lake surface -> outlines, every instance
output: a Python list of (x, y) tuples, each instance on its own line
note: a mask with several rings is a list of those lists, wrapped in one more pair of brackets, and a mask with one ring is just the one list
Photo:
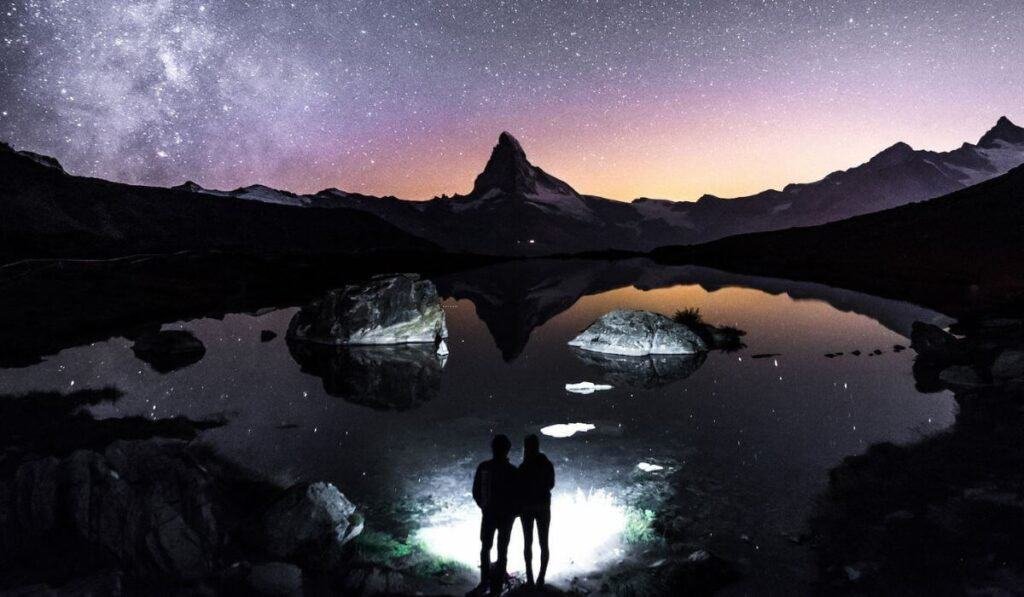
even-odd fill
[[(488, 457), (489, 437), (500, 432), (513, 437), (515, 462), (522, 436), (549, 426), (580, 423), (594, 428), (565, 437), (542, 436), (542, 448), (556, 465), (551, 577), (556, 584), (574, 576), (596, 576), (625, 562), (649, 563), (666, 548), (641, 537), (644, 523), (667, 501), (686, 506), (687, 544), (710, 549), (742, 564), (748, 575), (736, 588), (804, 589), (812, 574), (809, 550), (788, 537), (801, 533), (833, 466), (879, 441), (908, 442), (951, 425), (957, 410), (951, 393), (918, 393), (911, 370), (914, 352), (892, 350), (905, 344), (913, 320), (949, 323), (943, 315), (909, 304), (811, 284), (734, 275), (696, 267), (661, 267), (645, 262), (582, 262), (534, 261), (505, 264), (435, 277), (448, 318), (450, 355), (445, 359), (419, 349), (368, 349), (344, 356), (289, 347), (284, 334), (298, 306), (162, 324), (164, 329), (189, 329), (206, 347), (206, 355), (195, 364), (162, 375), (137, 358), (123, 336), (65, 349), (27, 367), (0, 369), (0, 394), (115, 386), (126, 394), (120, 401), (92, 408), (96, 416), (227, 417), (227, 424), (199, 437), (226, 457), (276, 481), (330, 480), (367, 513), (368, 527), (418, 539), (433, 553), (474, 567), (477, 559), (477, 521), (469, 490), (475, 464)], [(645, 309), (667, 314), (698, 307), (706, 322), (744, 329), (746, 347), (733, 353), (714, 351), (702, 359), (604, 359), (573, 350), (565, 343), (599, 316), (614, 308)], [(583, 396), (565, 391), (566, 382), (611, 383), (612, 389)], [(522, 569), (515, 543), (509, 567)], [(277, 333), (271, 341), (260, 340), (265, 329)]]

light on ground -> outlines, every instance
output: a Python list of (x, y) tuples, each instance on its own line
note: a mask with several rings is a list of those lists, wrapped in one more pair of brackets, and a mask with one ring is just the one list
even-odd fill
[[(578, 488), (574, 491), (558, 492), (552, 498), (552, 519), (550, 531), (550, 549), (549, 578), (567, 578), (596, 570), (605, 564), (618, 560), (622, 556), (623, 534), (627, 525), (626, 509), (608, 492), (603, 490), (584, 491)], [(415, 534), (430, 552), (439, 557), (461, 563), (475, 569), (479, 564), (479, 551), (480, 511), (471, 500), (456, 507), (434, 515), (426, 526)], [(518, 519), (513, 529), (509, 552), (509, 572), (522, 572), (524, 568), (522, 527)], [(535, 535), (533, 551), (535, 572), (539, 566), (539, 548)], [(492, 550), (492, 561), (496, 556), (496, 550)]]

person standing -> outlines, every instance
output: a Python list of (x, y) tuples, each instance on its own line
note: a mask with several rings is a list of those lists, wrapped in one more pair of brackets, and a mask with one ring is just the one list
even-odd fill
[[(491, 595), (499, 595), (505, 582), (507, 565), (507, 555), (511, 532), (517, 511), (518, 478), (517, 469), (507, 460), (512, 444), (506, 435), (496, 435), (492, 441), (492, 459), (482, 462), (477, 468), (474, 478), (472, 492), (474, 500), (482, 512), (480, 538), (481, 542), (480, 563), (481, 584), (470, 594), (482, 594), (489, 586)], [(492, 568), (489, 556), (497, 533), (497, 560)]]
[(519, 478), (521, 490), (521, 517), (524, 539), (524, 555), (528, 585), (534, 585), (532, 551), (534, 524), (536, 526), (540, 548), (540, 566), (536, 581), (537, 586), (544, 587), (549, 558), (549, 541), (551, 491), (555, 483), (555, 475), (552, 463), (539, 449), (539, 438), (532, 434), (524, 438), (524, 452), (523, 461), (519, 468)]

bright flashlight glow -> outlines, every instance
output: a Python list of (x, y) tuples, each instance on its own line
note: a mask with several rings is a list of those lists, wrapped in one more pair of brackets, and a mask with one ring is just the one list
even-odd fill
[[(603, 564), (620, 560), (623, 553), (623, 534), (627, 524), (626, 510), (605, 490), (585, 492), (577, 488), (575, 492), (556, 493), (552, 499), (552, 517), (549, 542), (550, 548), (549, 578), (565, 578), (597, 570)], [(416, 537), (436, 556), (462, 563), (472, 568), (479, 566), (479, 551), (480, 511), (470, 502), (433, 517), (429, 524), (416, 533)], [(518, 518), (513, 529), (509, 552), (508, 571), (521, 573), (524, 569), (522, 527)], [(539, 568), (539, 546), (534, 532), (534, 571)], [(496, 557), (496, 550), (492, 550), (492, 562)]]
[(561, 439), (570, 437), (579, 432), (586, 432), (595, 429), (595, 425), (587, 423), (570, 423), (566, 424), (555, 424), (544, 427), (540, 430), (543, 435)]

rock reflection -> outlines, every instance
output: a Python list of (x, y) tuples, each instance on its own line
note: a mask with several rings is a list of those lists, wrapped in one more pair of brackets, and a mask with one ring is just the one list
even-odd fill
[(703, 365), (706, 359), (706, 353), (699, 353), (691, 355), (665, 355), (627, 356), (599, 353), (578, 349), (573, 349), (576, 355), (582, 362), (599, 370), (603, 380), (617, 387), (624, 386), (648, 389), (658, 388), (687, 378)]
[(292, 341), (288, 342), (289, 352), (304, 372), (321, 378), (326, 393), (353, 403), (380, 410), (408, 410), (437, 397), (440, 391), (442, 371), (447, 358), (439, 355), (433, 342), (401, 345), (337, 347)]

